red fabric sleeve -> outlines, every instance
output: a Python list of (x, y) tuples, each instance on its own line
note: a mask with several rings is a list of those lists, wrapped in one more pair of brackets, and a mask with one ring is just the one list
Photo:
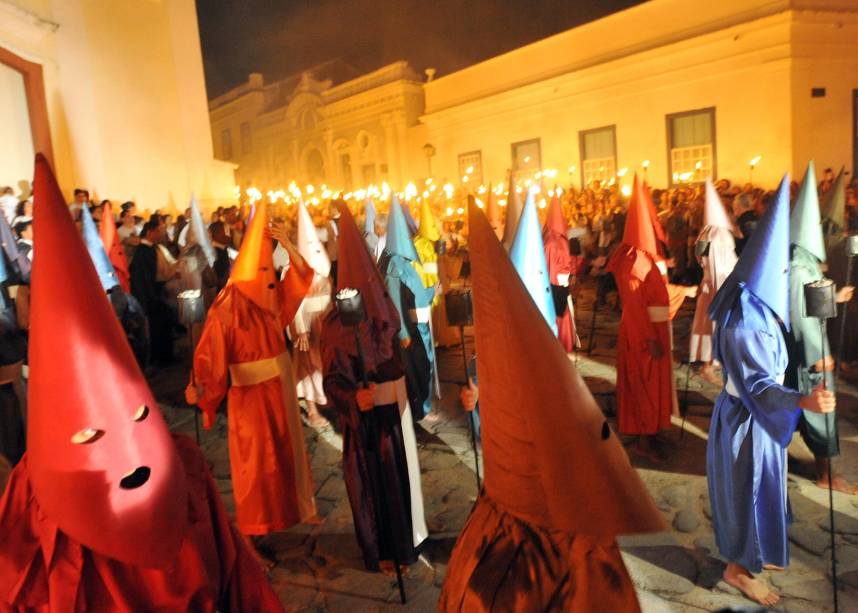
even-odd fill
[(197, 404), (203, 412), (203, 427), (209, 429), (214, 425), (217, 409), (228, 390), (228, 362), (226, 337), (227, 331), (217, 311), (218, 305), (214, 305), (210, 310), (202, 331), (201, 337), (194, 353), (193, 366), (191, 374), (191, 383), (203, 387), (203, 392)]

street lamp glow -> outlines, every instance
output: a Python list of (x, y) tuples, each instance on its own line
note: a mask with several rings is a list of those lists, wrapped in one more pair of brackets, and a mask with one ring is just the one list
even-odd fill
[(621, 192), (624, 197), (629, 197), (631, 193), (631, 187), (628, 185), (623, 185), (621, 188)]
[(758, 155), (751, 159), (749, 163), (750, 167), (753, 168), (761, 161), (761, 156)]
[(625, 176), (628, 172), (628, 168), (626, 167), (622, 167), (624, 168), (620, 168), (617, 172), (617, 176), (621, 178)]
[(650, 160), (647, 159), (642, 162), (642, 166), (645, 170), (646, 169), (648, 168), (650, 164)]

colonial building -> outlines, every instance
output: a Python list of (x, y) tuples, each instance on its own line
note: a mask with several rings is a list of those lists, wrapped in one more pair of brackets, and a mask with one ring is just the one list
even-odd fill
[(18, 186), (32, 180), (34, 152), (42, 152), (52, 158), (62, 188), (69, 194), (76, 187), (83, 187), (103, 198), (136, 200), (142, 209), (169, 207), (184, 209), (193, 191), (208, 205), (232, 198), (234, 183), (232, 165), (214, 159), (206, 106), (206, 94), (194, 0), (161, 0), (156, 2), (132, 0), (0, 0), (0, 127), (0, 185)]
[[(858, 0), (653, 0), (424, 83), (404, 62), (340, 84), (311, 76), (291, 81), (289, 102), (272, 108), (260, 102), (260, 111), (227, 120), (230, 108), (265, 90), (260, 75), (209, 105), (219, 157), (237, 162), (239, 180), (274, 188), (291, 179), (348, 188), (387, 178), (393, 185), (428, 174), (427, 154), (434, 176), (460, 182), (466, 174), (472, 182), (501, 181), (509, 168), (521, 176), (547, 168), (558, 169), (557, 181), (578, 184), (618, 176), (627, 184), (635, 171), (647, 174), (648, 181), (659, 186), (714, 177), (774, 186), (786, 170), (799, 175), (810, 158), (821, 168), (846, 166), (858, 171)], [(232, 144), (243, 133), (266, 149), (259, 155), (242, 153)]]
[(410, 170), (405, 163), (408, 153), (408, 130), (416, 124), (423, 110), (423, 92), (419, 77), (405, 62), (398, 62), (361, 76), (341, 60), (326, 63), (284, 80), (266, 84), (261, 74), (251, 74), (247, 82), (211, 101), (209, 105), (213, 137), (217, 143), (217, 155), (236, 164), (236, 177), (241, 186), (253, 185), (263, 189), (278, 189), (294, 179), (303, 185), (325, 183), (345, 189), (385, 181), (396, 184), (407, 179)]

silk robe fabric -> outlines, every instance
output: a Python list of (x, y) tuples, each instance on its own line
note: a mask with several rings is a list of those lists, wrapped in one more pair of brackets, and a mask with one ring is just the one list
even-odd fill
[(528, 612), (532, 611), (586, 613), (595, 611), (632, 612), (640, 610), (634, 588), (614, 538), (570, 534), (541, 527), (524, 521), (505, 511), (483, 492), (467, 521), (452, 553), (438, 607), (442, 612)]
[(726, 560), (740, 564), (753, 573), (759, 573), (765, 563), (786, 567), (789, 561), (787, 527), (791, 520), (787, 494), (787, 448), (801, 413), (798, 407), (799, 393), (778, 383), (787, 368), (788, 359), (786, 343), (780, 326), (771, 311), (744, 289), (727, 323), (717, 327), (714, 338), (717, 357), (733, 390), (723, 389), (716, 401), (711, 421), (707, 446), (707, 474), (713, 524), (718, 549)]
[(714, 322), (709, 318), (708, 309), (715, 294), (732, 271), (738, 259), (735, 250), (735, 243), (730, 230), (723, 228), (711, 227), (708, 234), (709, 246), (708, 254), (700, 259), (703, 272), (703, 278), (699, 286), (697, 299), (689, 344), (689, 362), (712, 362), (712, 337), (714, 330)]
[[(283, 530), (315, 516), (314, 486), (305, 447), (292, 369), (286, 347), (282, 321), (291, 319), (310, 281), (313, 270), (302, 280), (292, 266), (281, 286), (303, 286), (303, 291), (288, 293), (281, 316), (276, 316), (247, 299), (231, 282), (221, 292), (209, 312), (194, 358), (195, 383), (204, 387), (198, 404), (204, 413), (204, 426), (211, 427), (218, 406), (227, 393), (230, 464), (236, 508), (236, 523), (243, 534), (260, 535)], [(279, 364), (278, 373), (252, 385), (238, 385), (228, 378), (231, 366), (276, 358)]]
[[(820, 328), (820, 319), (805, 316), (806, 308), (804, 294), (804, 285), (821, 279), (823, 275), (818, 261), (810, 252), (799, 246), (793, 246), (790, 267), (790, 312), (792, 341), (789, 345), (790, 360), (786, 381), (788, 385), (806, 396), (822, 382), (823, 375), (815, 371), (814, 364), (825, 355), (832, 355), (825, 328)], [(815, 457), (834, 457), (840, 454), (836, 413), (818, 414), (807, 411), (802, 411), (799, 427), (800, 434)], [(829, 371), (825, 375), (827, 388), (834, 393), (835, 383), (833, 373)]]
[[(435, 243), (417, 233), (412, 240), (421, 262), (414, 262), (413, 266), (421, 279), (425, 288), (433, 288), (440, 282), (438, 256), (435, 251)], [(430, 323), (429, 327), (430, 343), (427, 349), (432, 369), (431, 382), (435, 389), (436, 396), (441, 399), (440, 384), (438, 369), (437, 356), (435, 350), (437, 339), (435, 322), (436, 312), (442, 296), (442, 292), (435, 294), (431, 304)], [(430, 404), (427, 411), (432, 409)]]
[[(664, 276), (646, 254), (638, 253), (619, 259), (613, 270), (622, 306), (622, 313), (617, 344), (617, 384), (618, 428), (621, 434), (652, 435), (670, 427), (674, 399), (669, 312), (670, 298)], [(648, 352), (647, 343), (651, 340), (658, 341), (663, 351), (661, 358), (655, 358)], [(654, 322), (650, 319), (650, 306), (663, 313), (663, 320)], [(651, 261), (648, 269), (642, 257)], [(628, 248), (621, 244), (620, 249)]]
[(176, 435), (174, 439), (187, 476), (189, 529), (176, 559), (169, 568), (142, 568), (105, 557), (83, 546), (60, 531), (42, 512), (31, 490), (25, 457), (12, 473), (6, 493), (0, 500), (0, 578), (0, 612), (97, 611), (132, 611), (141, 613), (151, 611), (284, 611), (245, 542), (230, 523), (199, 448), (187, 437)]
[[(343, 327), (339, 322), (337, 313), (333, 312), (326, 317), (321, 344), (324, 363), (324, 383), (327, 396), (338, 410), (343, 438), (343, 472), (353, 516), (356, 535), (366, 566), (369, 570), (378, 570), (380, 560), (391, 560), (395, 550), (400, 563), (409, 564), (417, 560), (417, 548), (428, 536), (424, 515), (419, 465), (414, 430), (403, 381), (404, 373), (398, 352), (394, 350), (391, 359), (376, 366), (370, 365), (369, 381), (378, 384), (393, 382), (399, 389), (397, 403), (378, 405), (370, 412), (360, 412), (356, 402), (356, 391), (362, 383), (359, 361), (348, 349), (351, 339), (343, 339), (343, 335), (353, 334), (352, 330)], [(371, 343), (363, 341), (364, 351), (370, 350)]]
[(577, 334), (573, 317), (571, 297), (569, 293), (569, 280), (574, 271), (574, 262), (571, 256), (567, 239), (555, 233), (546, 233), (544, 247), (551, 287), (554, 298), (555, 310), (557, 314), (556, 322), (558, 330), (558, 338), (563, 346), (567, 353), (571, 353), (576, 345)]
[[(295, 317), (290, 325), (290, 334), (293, 341), (292, 357), (295, 370), (296, 390), (298, 398), (303, 398), (321, 406), (328, 403), (323, 387), (322, 363), (320, 345), (322, 322), (326, 313), (331, 307), (331, 280), (316, 273), (311, 286)], [(308, 334), (309, 349), (305, 351), (299, 350), (295, 342), (299, 335)]]
[(400, 316), (401, 326), (398, 335), (398, 340), (411, 339), (411, 345), (401, 352), (406, 374), (409, 401), (415, 421), (421, 420), (431, 409), (431, 383), (434, 352), (432, 346), (432, 339), (428, 323), (420, 323), (413, 321), (412, 310), (430, 308), (434, 297), (434, 289), (424, 287), (422, 280), (410, 262), (404, 257), (385, 252), (379, 263), (379, 268), (383, 274), (388, 293)]

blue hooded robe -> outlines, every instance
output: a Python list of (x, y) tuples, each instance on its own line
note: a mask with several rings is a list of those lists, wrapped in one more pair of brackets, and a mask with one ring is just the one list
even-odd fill
[(765, 212), (733, 271), (713, 300), (709, 313), (716, 325), (713, 341), (716, 357), (723, 365), (725, 386), (716, 401), (711, 421), (707, 446), (707, 475), (714, 531), (719, 552), (729, 561), (740, 564), (753, 573), (761, 572), (764, 563), (785, 567), (789, 563), (787, 527), (791, 520), (787, 491), (787, 450), (799, 418), (799, 393), (782, 385), (788, 359), (784, 328), (789, 326), (789, 298), (788, 293), (789, 255), (788, 219), (789, 213), (789, 180), (784, 178), (776, 202)]
[(399, 340), (411, 339), (411, 345), (403, 351), (409, 399), (415, 422), (421, 420), (431, 409), (431, 382), (434, 365), (433, 361), (432, 340), (429, 324), (435, 288), (426, 288), (412, 263), (419, 259), (410, 237), (405, 216), (395, 194), (391, 203), (388, 223), (387, 240), (384, 252), (379, 264), (389, 294), (401, 318), (401, 325), (398, 335)]

